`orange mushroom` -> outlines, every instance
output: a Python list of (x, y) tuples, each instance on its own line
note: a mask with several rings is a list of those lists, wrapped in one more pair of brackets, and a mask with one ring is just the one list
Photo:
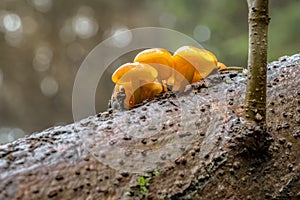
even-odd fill
[(119, 67), (112, 76), (112, 81), (116, 84), (112, 96), (111, 102), (115, 99), (121, 99), (122, 107), (131, 108), (135, 105), (140, 103), (147, 99), (151, 99), (158, 94), (164, 91), (168, 91), (167, 85), (172, 86), (174, 91), (182, 91), (188, 84), (196, 82), (208, 76), (215, 71), (242, 70), (242, 67), (228, 67), (224, 64), (218, 61), (215, 55), (209, 51), (204, 49), (200, 49), (192, 46), (183, 46), (176, 50), (173, 56), (166, 49), (159, 48), (147, 49), (137, 54), (133, 63), (127, 63)]
[[(121, 91), (122, 88), (124, 88), (126, 96), (124, 102), (124, 106), (128, 108), (132, 108), (136, 104), (140, 103), (144, 100), (152, 97), (162, 91), (162, 85), (156, 81), (158, 74), (157, 70), (153, 67), (148, 64), (135, 62), (137, 63), (127, 63), (121, 66), (113, 73), (112, 77), (112, 81), (116, 84), (112, 97), (113, 99), (116, 93)], [(160, 84), (160, 89), (159, 87)]]
[(171, 75), (172, 74), (173, 62), (172, 56), (169, 51), (166, 50), (161, 48), (153, 48), (151, 49), (147, 49), (137, 54), (134, 60), (134, 62), (146, 63), (151, 65), (153, 67), (159, 72), (158, 75), (158, 79), (159, 81), (163, 80), (167, 80)]
[(190, 83), (196, 82), (206, 77), (210, 74), (215, 70), (217, 70), (217, 59), (214, 54), (204, 49), (200, 49), (192, 46), (183, 46), (176, 50), (173, 56), (174, 66), (175, 71), (174, 78), (174, 83), (173, 90), (183, 90), (186, 85)]
[(226, 70), (227, 67), (224, 63), (218, 62), (218, 70), (221, 71)]

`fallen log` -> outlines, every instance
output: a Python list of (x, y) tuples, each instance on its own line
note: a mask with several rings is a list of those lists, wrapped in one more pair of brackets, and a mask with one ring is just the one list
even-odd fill
[(128, 111), (116, 111), (110, 110), (69, 125), (55, 127), (30, 135), (8, 144), (0, 146), (0, 199), (227, 199), (296, 199), (300, 197), (300, 156), (300, 113), (300, 54), (289, 57), (285, 56), (268, 65), (268, 132), (270, 136), (262, 149), (255, 149), (255, 132), (260, 131), (244, 122), (242, 115), (246, 75), (242, 73), (226, 73), (209, 77), (204, 83), (198, 83), (187, 87), (185, 93), (167, 93), (138, 107)]

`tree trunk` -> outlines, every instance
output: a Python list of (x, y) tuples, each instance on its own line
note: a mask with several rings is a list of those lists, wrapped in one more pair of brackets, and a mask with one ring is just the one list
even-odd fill
[(245, 102), (245, 116), (250, 122), (255, 122), (265, 128), (266, 122), (266, 91), (267, 69), (267, 46), (268, 42), (267, 38), (269, 21), (270, 19), (268, 15), (268, 0), (247, 0), (249, 11), (248, 21), (249, 23), (249, 39), (248, 62), (248, 75), (246, 95)]

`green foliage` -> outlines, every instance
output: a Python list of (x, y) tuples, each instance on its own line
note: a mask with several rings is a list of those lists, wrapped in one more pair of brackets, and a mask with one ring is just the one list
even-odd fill
[(156, 169), (152, 171), (149, 176), (138, 176), (138, 181), (140, 189), (140, 192), (144, 195), (148, 193), (148, 187), (153, 176), (157, 176), (159, 173), (160, 172)]
[(140, 188), (140, 192), (143, 194), (147, 194), (148, 192), (148, 191), (147, 187), (149, 186), (149, 182), (151, 179), (151, 177), (138, 176), (138, 180)]
[(157, 176), (159, 173), (160, 172), (156, 169), (151, 173), (155, 176)]

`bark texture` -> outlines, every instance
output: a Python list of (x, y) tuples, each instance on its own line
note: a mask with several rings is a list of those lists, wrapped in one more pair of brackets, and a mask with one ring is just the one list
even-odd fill
[(246, 75), (234, 73), (213, 76), (206, 79), (207, 89), (200, 83), (188, 87), (183, 94), (169, 93), (130, 111), (118, 112), (105, 112), (66, 126), (54, 127), (39, 133), (35, 133), (12, 143), (0, 146), (0, 199), (67, 199), (205, 199), (300, 199), (300, 169), (300, 90), (300, 54), (289, 57), (285, 57), (268, 65), (268, 82), (267, 123), (270, 136), (265, 142), (268, 148), (262, 156), (249, 151), (247, 138), (259, 130), (248, 125), (247, 120), (244, 120), (242, 107), (246, 86)]
[(249, 39), (248, 62), (248, 71), (247, 88), (245, 102), (245, 117), (252, 121), (262, 125), (262, 127), (265, 127), (266, 121), (266, 91), (267, 69), (267, 64), (268, 30), (268, 26), (270, 19), (268, 13), (268, 0), (247, 0), (249, 12), (248, 16), (249, 30)]

